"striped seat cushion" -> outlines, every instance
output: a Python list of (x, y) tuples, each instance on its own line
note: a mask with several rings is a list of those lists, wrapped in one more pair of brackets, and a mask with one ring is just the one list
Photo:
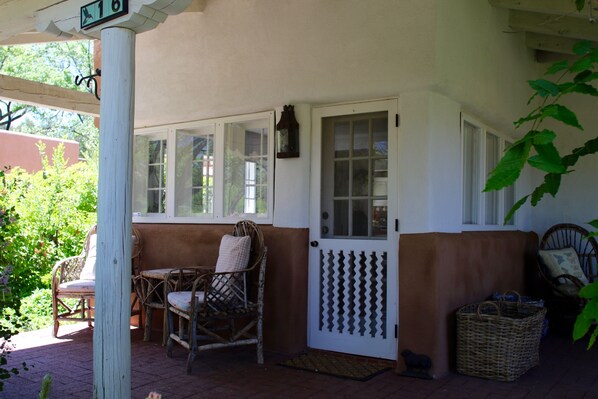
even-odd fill
[(95, 280), (85, 280), (76, 280), (68, 282), (63, 283), (59, 285), (59, 289), (60, 293), (66, 294), (71, 293), (94, 293), (95, 289)]
[[(178, 291), (176, 292), (172, 292), (168, 294), (168, 303), (175, 308), (187, 313), (190, 311), (191, 303), (191, 291)], [(204, 291), (197, 291), (195, 296), (197, 301), (196, 304), (201, 304), (204, 300)]]

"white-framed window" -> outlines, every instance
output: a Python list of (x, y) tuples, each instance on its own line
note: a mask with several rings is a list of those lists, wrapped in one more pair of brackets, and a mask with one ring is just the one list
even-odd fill
[[(511, 186), (500, 191), (482, 192), (488, 177), (498, 163), (503, 153), (514, 142), (510, 138), (486, 126), (473, 118), (462, 114), (461, 123), (462, 151), (462, 224), (464, 229), (475, 229), (484, 226), (495, 228), (503, 225), (504, 218), (515, 203), (515, 189)], [(507, 224), (506, 228), (513, 228), (515, 219), (511, 219)]]
[(244, 218), (271, 224), (273, 207), (274, 131), (274, 111), (236, 116), (135, 130), (133, 170), (133, 222), (228, 223)]

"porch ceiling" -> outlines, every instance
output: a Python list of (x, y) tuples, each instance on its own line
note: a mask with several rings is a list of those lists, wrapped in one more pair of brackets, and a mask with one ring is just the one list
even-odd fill
[[(92, 1), (74, 0), (0, 0), (0, 45), (8, 45), (34, 43), (65, 40), (65, 37), (58, 37), (45, 33), (38, 32), (37, 23), (37, 17), (40, 12), (56, 5), (66, 8), (72, 7), (74, 9), (79, 10), (80, 6)], [(201, 12), (204, 10), (207, 0), (193, 0), (185, 12)], [(66, 39), (77, 40), (82, 38), (74, 37)]]
[[(74, 18), (78, 19), (81, 5), (90, 2), (82, 0), (0, 0), (0, 46), (26, 44), (53, 41), (89, 39), (89, 37), (83, 37), (73, 34), (65, 34), (54, 25), (54, 20), (40, 22), (40, 15), (53, 7), (57, 8), (57, 20), (68, 20)], [(0, 98), (29, 104), (99, 116), (99, 103), (93, 95), (34, 82), (3, 75), (0, 75)], [(204, 12), (207, 0), (192, 0), (184, 12)], [(143, 5), (152, 2), (140, 0), (130, 0), (130, 3), (135, 3)], [(164, 8), (170, 7), (167, 2)], [(45, 30), (52, 32), (48, 34)]]
[(488, 0), (491, 6), (509, 9), (509, 25), (514, 32), (520, 32), (525, 34), (525, 42), (528, 47), (537, 50), (539, 56), (546, 56), (551, 59), (550, 54), (572, 54), (572, 47), (578, 40), (588, 40), (594, 42), (594, 46), (598, 45), (598, 0), (589, 0), (582, 12), (577, 12), (574, 0)]

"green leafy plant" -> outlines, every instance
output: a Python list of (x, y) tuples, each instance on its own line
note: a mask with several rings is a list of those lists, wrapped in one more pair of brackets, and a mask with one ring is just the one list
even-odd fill
[[(10, 310), (9, 306), (14, 303), (9, 283), (13, 268), (8, 262), (3, 250), (7, 244), (7, 232), (12, 231), (12, 226), (17, 219), (14, 213), (14, 208), (5, 206), (0, 200), (0, 288), (1, 293), (0, 300), (0, 308), (2, 315), (0, 326), (0, 392), (3, 391), (4, 381), (13, 375), (17, 375), (20, 371), (18, 367), (7, 368), (8, 358), (12, 350), (12, 346), (10, 340), (12, 334), (17, 332), (12, 325), (7, 323), (10, 319)], [(5, 173), (2, 169), (0, 172), (0, 181), (5, 182)], [(23, 363), (21, 369), (28, 370), (26, 363)], [(5, 195), (5, 191), (1, 191), (0, 199)]]
[[(598, 137), (588, 140), (580, 147), (574, 148), (569, 154), (561, 155), (554, 144), (557, 134), (554, 130), (542, 127), (545, 121), (556, 121), (573, 128), (584, 130), (575, 113), (562, 103), (564, 98), (573, 94), (598, 97), (598, 90), (592, 85), (598, 78), (598, 48), (593, 47), (591, 42), (584, 41), (576, 44), (573, 49), (578, 58), (574, 61), (562, 60), (551, 65), (546, 72), (547, 77), (527, 82), (534, 92), (527, 104), (537, 104), (529, 114), (514, 122), (517, 129), (525, 124), (532, 124), (526, 135), (509, 147), (488, 179), (484, 191), (498, 190), (511, 185), (517, 180), (526, 164), (544, 173), (544, 181), (530, 193), (517, 201), (505, 218), (505, 222), (511, 219), (516, 211), (528, 201), (535, 207), (546, 194), (554, 196), (558, 193), (563, 176), (573, 172), (573, 168), (582, 157), (598, 153)], [(573, 336), (575, 340), (582, 338), (590, 331), (593, 322), (598, 321), (598, 282), (594, 282), (580, 290), (580, 296), (587, 299), (587, 303), (582, 313), (578, 316), (574, 328)], [(594, 329), (591, 335), (588, 347), (592, 347), (598, 337), (598, 329)], [(588, 223), (598, 229), (598, 218)], [(575, 1), (578, 9), (583, 8), (583, 2)]]
[(52, 380), (51, 374), (47, 374), (43, 377), (42, 382), (42, 387), (40, 391), (39, 398), (40, 399), (47, 399), (50, 391)]

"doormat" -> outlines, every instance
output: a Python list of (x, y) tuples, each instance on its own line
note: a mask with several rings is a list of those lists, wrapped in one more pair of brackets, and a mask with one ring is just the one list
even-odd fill
[(358, 359), (342, 355), (336, 355), (314, 352), (309, 352), (277, 364), (282, 366), (302, 370), (328, 375), (341, 378), (345, 378), (360, 381), (366, 381), (392, 368), (388, 362), (365, 359)]

